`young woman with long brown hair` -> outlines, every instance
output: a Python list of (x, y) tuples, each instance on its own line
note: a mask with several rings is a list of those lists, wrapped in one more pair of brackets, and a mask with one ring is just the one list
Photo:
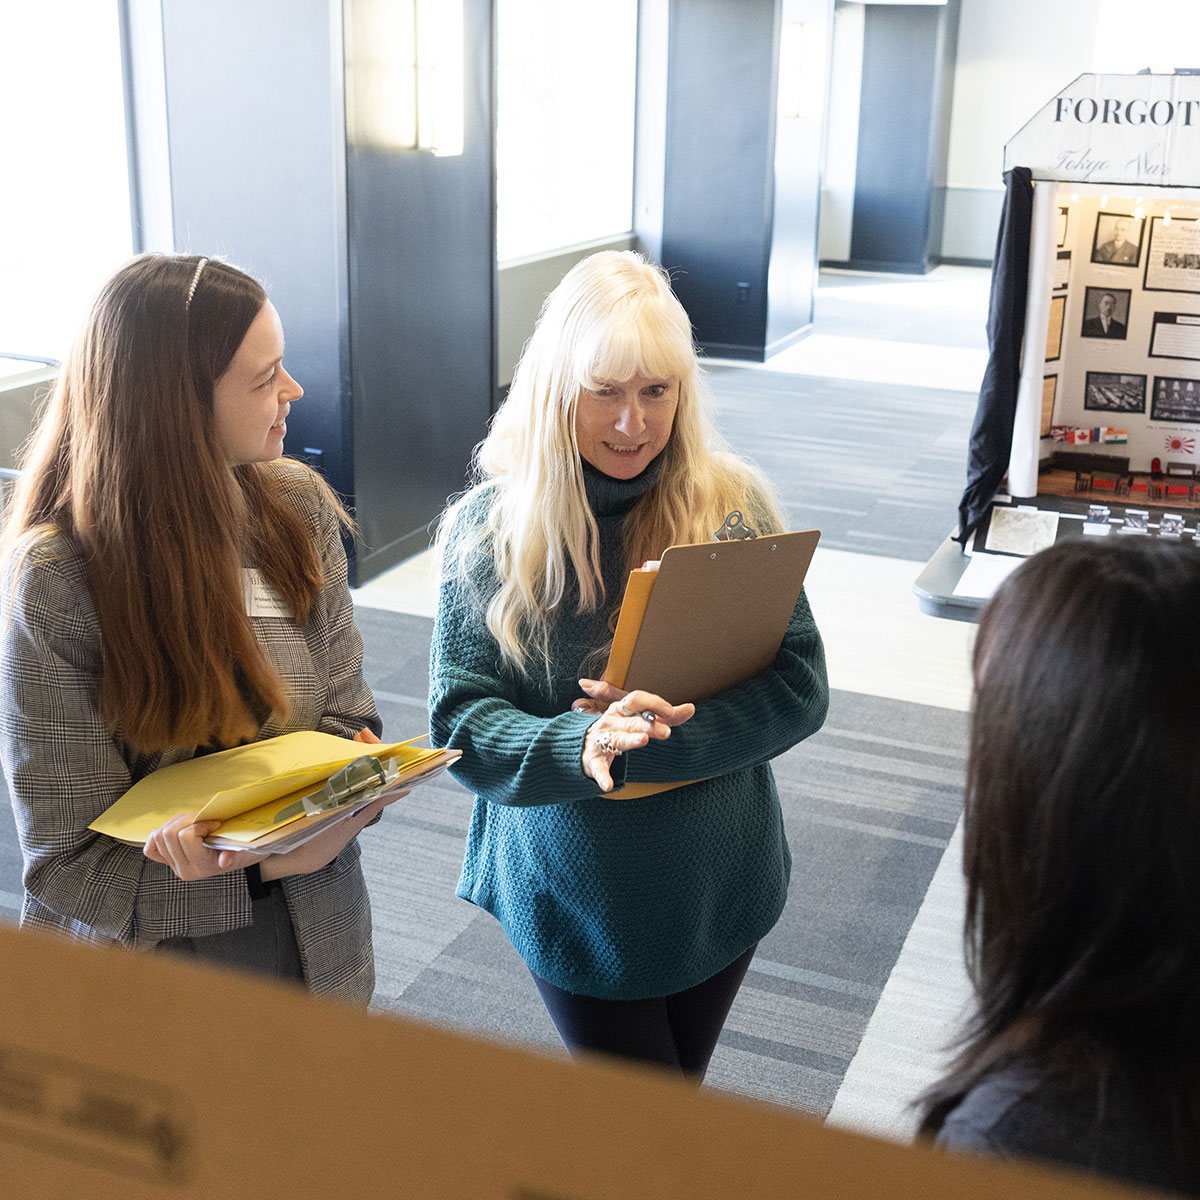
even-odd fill
[(1024, 563), (1001, 587), (983, 614), (974, 655), (975, 688), (965, 808), (966, 946), (977, 1002), (952, 1071), (925, 1096), (924, 1132), (948, 1148), (1042, 1159), (1147, 1186), (1200, 1195), (1200, 738), (1197, 733), (1200, 644), (1200, 551), (1192, 544), (1114, 537), (1062, 542)]
[(202, 841), (216, 825), (176, 817), (136, 849), (89, 830), (88, 824), (145, 774), (204, 752), (297, 730), (320, 730), (374, 742), (381, 726), (361, 670), (362, 646), (354, 623), (340, 534), (345, 514), (325, 484), (308, 467), (281, 458), (288, 411), (303, 391), (283, 367), (284, 333), (261, 285), (226, 263), (194, 256), (145, 255), (128, 263), (103, 286), (62, 370), (16, 487), (4, 530), (3, 612), (0, 621), (0, 751), (25, 860), (22, 923), (86, 940), (171, 950), (306, 981), (312, 990), (367, 1002), (374, 983), (370, 910), (354, 835), (398, 794), (381, 800), (290, 853), (264, 858), (211, 850)]

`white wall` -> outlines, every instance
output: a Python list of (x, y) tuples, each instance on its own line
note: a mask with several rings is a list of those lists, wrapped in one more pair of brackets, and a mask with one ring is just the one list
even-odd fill
[(1200, 66), (1200, 4), (1195, 0), (1141, 0), (1133, 7), (1128, 0), (962, 0), (954, 87), (942, 253), (947, 257), (986, 258), (992, 254), (1002, 201), (1001, 169), (1004, 144), (1044, 103), (1082, 72), (1133, 72), (1147, 66)]
[(532, 333), (543, 302), (570, 268), (589, 255), (600, 250), (622, 250), (635, 248), (635, 239), (631, 234), (562, 249), (554, 253), (500, 263), (498, 271), (498, 385), (504, 387), (511, 383), (515, 369), (527, 341)]
[(951, 258), (989, 259), (993, 252), (1003, 196), (1002, 173), (1004, 144), (1048, 99), (1079, 74), (1092, 70), (1102, 0), (962, 0), (953, 92), (942, 255)]
[(957, 188), (1000, 188), (1004, 143), (1052, 96), (1078, 75), (1092, 69), (1101, 0), (962, 0), (954, 86), (947, 185)]

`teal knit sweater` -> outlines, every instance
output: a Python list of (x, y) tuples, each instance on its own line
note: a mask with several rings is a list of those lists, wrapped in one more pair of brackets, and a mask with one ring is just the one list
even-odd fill
[[(470, 588), (445, 571), (432, 643), (430, 706), (433, 743), (463, 751), (453, 775), (476, 795), (458, 895), (495, 915), (529, 969), (568, 992), (620, 1001), (670, 994), (700, 983), (737, 958), (771, 929), (784, 909), (791, 862), (769, 760), (816, 731), (825, 719), (828, 693), (823, 647), (806, 599), (802, 594), (774, 666), (757, 677), (697, 705), (696, 715), (661, 741), (614, 760), (614, 782), (704, 780), (641, 800), (608, 800), (580, 766), (585, 730), (597, 717), (570, 711), (586, 655), (607, 642), (606, 611), (579, 614), (569, 595), (551, 634), (552, 680), (535, 663), (525, 679), (505, 669), (474, 598), (496, 584), (489, 560), (475, 564)], [(608, 596), (619, 599), (625, 584), (621, 521), (657, 480), (657, 463), (632, 482), (587, 472), (587, 493), (600, 530), (601, 562)], [(449, 553), (467, 528), (486, 519), (492, 493), (485, 486), (462, 508), (450, 537)]]

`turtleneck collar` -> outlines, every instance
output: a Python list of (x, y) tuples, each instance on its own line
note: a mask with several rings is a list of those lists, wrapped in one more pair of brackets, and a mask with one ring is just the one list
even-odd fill
[(628, 480), (615, 479), (601, 472), (585, 460), (582, 461), (583, 480), (588, 501), (594, 515), (598, 518), (617, 516), (626, 514), (646, 492), (656, 484), (660, 475), (663, 456), (661, 452), (640, 475)]

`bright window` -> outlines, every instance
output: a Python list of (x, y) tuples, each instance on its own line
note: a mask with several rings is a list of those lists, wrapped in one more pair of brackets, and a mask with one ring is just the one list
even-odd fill
[(497, 252), (501, 261), (529, 256), (628, 231), (631, 227), (636, 76), (637, 0), (498, 0)]
[(0, 190), (0, 352), (62, 358), (96, 288), (132, 251), (118, 5), (94, 0), (43, 0), (0, 6), (0, 122), (3, 128), (3, 186)]

